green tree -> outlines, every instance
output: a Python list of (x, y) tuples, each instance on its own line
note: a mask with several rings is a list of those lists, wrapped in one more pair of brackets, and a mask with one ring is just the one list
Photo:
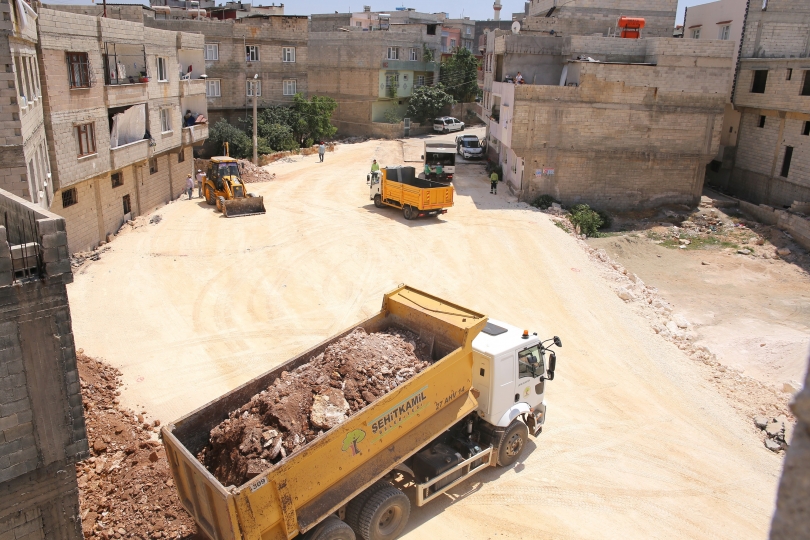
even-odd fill
[(242, 130), (232, 125), (222, 118), (210, 128), (209, 139), (214, 145), (216, 149), (215, 154), (224, 154), (224, 143), (228, 142), (231, 156), (239, 158), (247, 158), (252, 157), (252, 139)]
[(355, 429), (347, 434), (343, 442), (342, 447), (342, 451), (347, 451), (350, 447), (352, 451), (352, 455), (356, 455), (360, 453), (360, 452), (357, 446), (357, 443), (363, 440), (366, 436), (366, 432), (360, 429)]
[(434, 60), (434, 55), (433, 50), (428, 47), (427, 44), (423, 44), (423, 53), (422, 57), (424, 62), (433, 62)]
[(332, 98), (324, 96), (313, 96), (309, 101), (299, 92), (294, 97), (293, 109), (298, 115), (295, 125), (290, 126), (300, 144), (307, 139), (312, 139), (316, 141), (330, 138), (337, 132), (337, 128), (331, 124), (331, 117), (337, 107), (337, 102)]
[(453, 96), (454, 100), (461, 103), (474, 101), (478, 93), (477, 71), (478, 71), (479, 62), (467, 48), (457, 48), (452, 56), (442, 62), (440, 70), (440, 82), (444, 84), (449, 94)]
[(453, 97), (446, 92), (443, 85), (440, 83), (435, 86), (423, 86), (415, 88), (409, 101), (406, 116), (417, 122), (422, 123), (438, 115), (443, 108), (454, 103)]

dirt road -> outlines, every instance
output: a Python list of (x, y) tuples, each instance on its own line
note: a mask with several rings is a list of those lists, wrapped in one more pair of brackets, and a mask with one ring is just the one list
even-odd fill
[(558, 356), (557, 378), (548, 387), (548, 420), (543, 434), (529, 445), (522, 461), (509, 469), (492, 469), (457, 487), (446, 497), (414, 511), (405, 538), (622, 538), (733, 539), (766, 538), (782, 459), (763, 448), (751, 425), (732, 410), (677, 348), (659, 338), (604, 282), (576, 242), (539, 213), (505, 195), (492, 195), (480, 164), (458, 166), (456, 206), (439, 219), (406, 221), (397, 209), (376, 209), (368, 198), (365, 175), (373, 156), (384, 165), (402, 162), (404, 149), (398, 142), (370, 141), (341, 147), (320, 165), (315, 157), (272, 165), (277, 180), (251, 187), (266, 198), (267, 215), (226, 220), (201, 201), (179, 201), (160, 210), (163, 220), (120, 236), (101, 260), (83, 268), (69, 289), (77, 346), (120, 367), (125, 377), (122, 401), (166, 423), (378, 310), (382, 293), (404, 282), (547, 336), (560, 335), (564, 345)]

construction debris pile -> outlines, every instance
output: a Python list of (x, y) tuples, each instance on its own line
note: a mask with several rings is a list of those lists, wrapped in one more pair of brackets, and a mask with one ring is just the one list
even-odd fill
[(357, 328), (352, 333), (328, 346), (325, 351), (291, 372), (284, 371), (270, 387), (256, 395), (245, 405), (230, 413), (229, 417), (210, 431), (210, 443), (197, 455), (200, 462), (226, 486), (239, 486), (246, 482), (340, 423), (351, 415), (419, 373), (429, 365), (428, 356), (421, 353), (419, 338), (410, 332), (395, 329), (369, 334), (362, 328)]
[(165, 453), (157, 439), (159, 421), (147, 423), (142, 415), (120, 409), (118, 396), (120, 383), (118, 370), (85, 355), (78, 349), (77, 356), (91, 457), (78, 464), (77, 471), (83, 533), (86, 538), (97, 538), (108, 540), (114, 538), (189, 538), (197, 532), (193, 521), (179, 504)]
[(241, 173), (242, 181), (247, 184), (252, 183), (268, 182), (275, 178), (275, 173), (271, 173), (261, 167), (254, 165), (251, 161), (239, 159), (238, 161)]
[(764, 442), (766, 448), (774, 452), (787, 449), (792, 439), (793, 432), (795, 425), (795, 421), (789, 421), (785, 415), (780, 415), (776, 417), (754, 416), (754, 425), (766, 435)]

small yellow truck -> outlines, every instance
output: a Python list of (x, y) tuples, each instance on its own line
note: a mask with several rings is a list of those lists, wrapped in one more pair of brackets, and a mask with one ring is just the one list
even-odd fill
[[(286, 540), (303, 535), (303, 540), (392, 540), (402, 533), (410, 516), (411, 498), (419, 507), (489, 466), (509, 466), (519, 458), (529, 435), (538, 436), (545, 419), (545, 382), (553, 379), (557, 356), (544, 343), (562, 344), (557, 337), (542, 342), (537, 335), (409, 287), (403, 286), (385, 295), (380, 312), (162, 428), (162, 438), (181, 503), (198, 524), (199, 530), (214, 540)], [(195, 457), (208, 443), (210, 430), (282, 375), (301, 366), (359, 326), (371, 333), (396, 327), (416, 333), (433, 364), (241, 486), (223, 486)]]
[(425, 216), (435, 216), (446, 213), (448, 208), (453, 206), (454, 188), (450, 185), (418, 178), (414, 167), (402, 166), (382, 168), (378, 173), (370, 173), (367, 177), (367, 183), (370, 187), (370, 199), (374, 201), (376, 207), (381, 208), (386, 205), (402, 209), (405, 219), (410, 220)]

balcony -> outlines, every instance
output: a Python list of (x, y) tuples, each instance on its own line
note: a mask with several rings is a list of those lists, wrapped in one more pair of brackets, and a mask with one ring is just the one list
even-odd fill
[(381, 63), (381, 68), (388, 70), (405, 70), (423, 72), (431, 72), (436, 70), (439, 65), (435, 62), (409, 61), (407, 60), (383, 60)]
[(209, 130), (208, 124), (199, 124), (191, 127), (184, 127), (182, 130), (182, 145), (187, 146), (197, 143), (199, 143), (207, 139)]
[(186, 97), (198, 95), (205, 95), (206, 91), (206, 79), (199, 79), (193, 80), (187, 79), (180, 81), (180, 97)]
[(149, 142), (146, 138), (138, 141), (117, 147), (110, 150), (110, 155), (111, 169), (119, 169), (148, 159), (148, 154)]
[(109, 108), (132, 105), (146, 102), (148, 99), (147, 88), (149, 83), (134, 83), (136, 84), (104, 85), (106, 106)]

